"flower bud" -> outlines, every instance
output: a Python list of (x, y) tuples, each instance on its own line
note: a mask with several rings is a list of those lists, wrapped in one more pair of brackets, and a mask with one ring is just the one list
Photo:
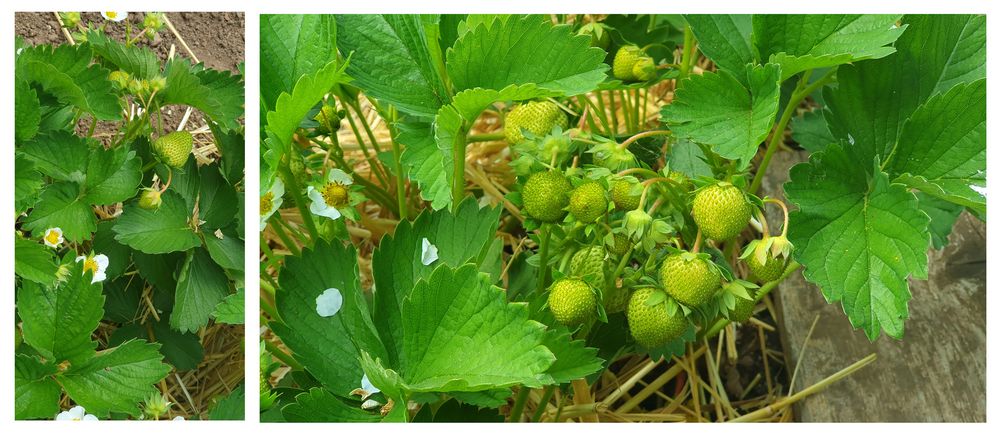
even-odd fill
[(642, 239), (648, 230), (653, 220), (650, 215), (640, 208), (632, 210), (626, 213), (624, 219), (624, 226), (626, 234), (634, 241), (638, 241)]
[(139, 203), (140, 207), (147, 210), (157, 210), (162, 203), (161, 192), (152, 188), (145, 188), (140, 196)]

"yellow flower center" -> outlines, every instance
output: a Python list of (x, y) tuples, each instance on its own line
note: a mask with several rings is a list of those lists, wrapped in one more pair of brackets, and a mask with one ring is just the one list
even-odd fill
[(97, 274), (98, 269), (98, 265), (96, 261), (92, 257), (84, 260), (84, 264), (83, 268), (83, 272), (90, 271), (94, 274)]
[(106, 16), (110, 19), (113, 20), (117, 18), (117, 12), (105, 12)]
[(349, 196), (347, 187), (339, 183), (331, 182), (324, 186), (321, 192), (324, 199), (327, 205), (337, 208), (343, 207), (347, 205)]
[(56, 232), (54, 231), (50, 231), (46, 234), (45, 239), (49, 244), (54, 245), (58, 244), (59, 236), (60, 235)]
[(273, 202), (274, 196), (273, 192), (269, 192), (260, 198), (260, 214), (263, 215), (269, 213), (273, 207)]

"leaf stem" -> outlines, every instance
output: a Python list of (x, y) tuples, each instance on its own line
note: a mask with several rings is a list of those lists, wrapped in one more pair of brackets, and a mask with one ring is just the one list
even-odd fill
[(515, 403), (512, 407), (509, 419), (512, 422), (520, 422), (522, 417), (522, 413), (530, 393), (531, 389), (525, 386), (521, 386), (515, 399)]
[(690, 72), (693, 54), (693, 50), (691, 50), (694, 40), (694, 36), (690, 26), (685, 24), (684, 33), (684, 37), (682, 49), (682, 57), (680, 67), (680, 74), (677, 80), (679, 81), (687, 77)]
[(545, 406), (550, 400), (555, 390), (555, 385), (549, 385), (544, 388), (543, 394), (539, 402), (535, 412), (532, 418), (532, 422), (538, 422), (541, 418), (545, 411)]
[(452, 149), (453, 169), (452, 192), (452, 198), (453, 206), (456, 211), (464, 196), (465, 190), (465, 154), (467, 143), (466, 139), (469, 126), (464, 121), (453, 140)]
[(551, 229), (549, 224), (543, 224), (540, 229), (541, 234), (540, 249), (540, 255), (539, 272), (536, 287), (536, 293), (541, 294), (545, 288), (545, 283), (549, 270), (548, 263), (550, 239), (551, 235)]
[(294, 175), (289, 168), (287, 163), (279, 166), (279, 171), (284, 175), (285, 183), (289, 185), (288, 191), (292, 196), (297, 208), (298, 208), (309, 233), (312, 241), (319, 240), (319, 234), (314, 219), (313, 215), (307, 206), (302, 193), (302, 189)]
[(817, 89), (823, 86), (833, 79), (836, 69), (831, 69), (823, 76), (811, 84), (806, 85), (812, 70), (810, 70), (804, 73), (791, 97), (783, 110), (782, 115), (774, 129), (772, 135), (765, 152), (763, 159), (758, 167), (751, 185), (748, 193), (755, 194), (762, 184), (764, 175), (772, 157), (777, 150), (779, 145), (783, 143), (785, 130), (796, 109), (803, 100), (810, 95)]
[(496, 141), (498, 140), (505, 139), (505, 135), (502, 129), (494, 132), (481, 134), (469, 135), (467, 136), (466, 141), (467, 143), (484, 142)]

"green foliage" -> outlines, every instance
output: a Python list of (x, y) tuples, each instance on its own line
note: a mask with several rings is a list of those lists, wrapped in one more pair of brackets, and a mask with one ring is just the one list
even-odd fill
[[(203, 361), (202, 337), (192, 333), (217, 321), (240, 325), (243, 321), (243, 292), (233, 293), (242, 279), (244, 242), (235, 216), (242, 211), (243, 169), (242, 132), (243, 76), (209, 69), (176, 57), (165, 66), (149, 48), (120, 42), (99, 30), (89, 30), (84, 44), (22, 48), (15, 59), (15, 95), (17, 111), (15, 135), (15, 287), (18, 319), (15, 389), (17, 419), (54, 418), (64, 396), (99, 418), (143, 418), (139, 404), (160, 389), (156, 385), (172, 371), (196, 369)], [(180, 104), (199, 110), (208, 117), (220, 156), (201, 168), (185, 152), (186, 166), (176, 169), (158, 165), (151, 155), (151, 137), (164, 137), (163, 107)], [(140, 190), (162, 191), (160, 207), (145, 209), (137, 204)], [(110, 72), (128, 75), (131, 87), (109, 80)], [(142, 109), (122, 112), (124, 106)]]

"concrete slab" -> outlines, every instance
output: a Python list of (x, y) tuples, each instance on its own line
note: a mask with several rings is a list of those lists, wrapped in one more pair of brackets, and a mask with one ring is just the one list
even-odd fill
[[(862, 331), (852, 329), (839, 304), (827, 304), (819, 289), (796, 274), (784, 283), (775, 296), (782, 317), (782, 332), (790, 369), (804, 352), (795, 388), (799, 390), (813, 384), (874, 352), (878, 354), (878, 361), (796, 405), (796, 419), (807, 422), (985, 422), (986, 416), (986, 225), (968, 214), (962, 214), (955, 226), (948, 245), (940, 251), (929, 251), (929, 281), (911, 280), (910, 318), (906, 323), (903, 341), (898, 341), (884, 336), (871, 344)], [(765, 182), (762, 192), (775, 197), (784, 198), (779, 186), (786, 181), (788, 168), (806, 159), (806, 153), (778, 153), (771, 163), (771, 174), (781, 175)], [(808, 330), (818, 315), (819, 319), (809, 344), (803, 347)], [(771, 222), (780, 222), (779, 214), (772, 210)]]

